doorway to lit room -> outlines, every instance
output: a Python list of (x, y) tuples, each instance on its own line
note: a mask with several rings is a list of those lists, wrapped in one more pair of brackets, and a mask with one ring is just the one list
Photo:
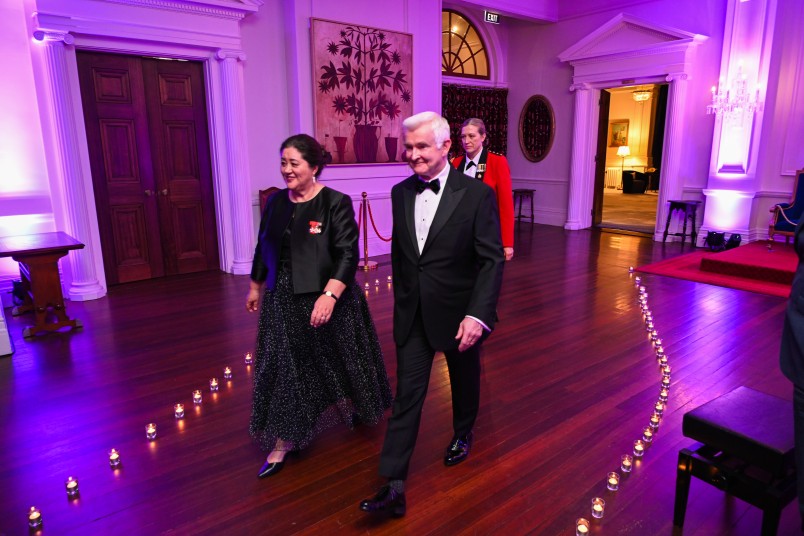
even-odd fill
[(601, 180), (597, 180), (593, 216), (595, 226), (604, 229), (653, 235), (655, 230), (657, 205), (661, 183), (661, 166), (668, 88), (668, 84), (646, 84), (644, 85), (619, 87), (601, 91), (601, 107), (598, 146), (598, 174), (602, 175)]

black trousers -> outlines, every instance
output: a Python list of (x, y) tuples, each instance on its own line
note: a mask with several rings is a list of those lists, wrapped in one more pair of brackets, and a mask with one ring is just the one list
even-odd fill
[(795, 460), (797, 472), (797, 485), (799, 508), (802, 521), (802, 528), (804, 531), (804, 389), (798, 385), (794, 384), (794, 395), (793, 399), (794, 419), (794, 430)]
[[(420, 314), (418, 312), (406, 343), (397, 346), (397, 391), (380, 459), (380, 475), (393, 479), (406, 479), (419, 430), (423, 405), (427, 393), (434, 356), (438, 349), (432, 347), (426, 337)], [(480, 348), (482, 340), (464, 352), (460, 352), (456, 349), (445, 351), (451, 386), (453, 417), (453, 438), (468, 434), (474, 425), (479, 407), (480, 377)]]

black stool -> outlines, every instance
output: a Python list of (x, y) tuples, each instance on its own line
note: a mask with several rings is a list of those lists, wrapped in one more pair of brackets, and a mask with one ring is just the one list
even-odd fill
[(746, 502), (763, 510), (762, 536), (773, 536), (777, 532), (782, 509), (796, 497), (796, 475), (794, 465), (794, 440), (792, 403), (745, 387), (740, 387), (684, 414), (683, 420), (683, 435), (701, 442), (690, 449), (682, 449), (679, 454), (674, 514), (674, 526), (683, 526), (689, 492), (690, 480), (694, 476)]
[(686, 235), (687, 223), (687, 219), (692, 219), (692, 227), (690, 235), (694, 247), (696, 243), (697, 234), (696, 229), (696, 218), (697, 208), (701, 201), (695, 200), (669, 200), (670, 205), (667, 216), (666, 225), (663, 236), (663, 243), (667, 239), (669, 227), (673, 213), (677, 211), (681, 212), (683, 216), (683, 229), (682, 233), (672, 233), (672, 236), (681, 236), (683, 245)]
[[(513, 194), (515, 209), (518, 200), (519, 202), (519, 207), (518, 214), (515, 219), (517, 220), (530, 219), (531, 223), (534, 223), (534, 212), (533, 205), (534, 189), (513, 189)], [(530, 216), (522, 216), (522, 207), (523, 199), (529, 199)]]

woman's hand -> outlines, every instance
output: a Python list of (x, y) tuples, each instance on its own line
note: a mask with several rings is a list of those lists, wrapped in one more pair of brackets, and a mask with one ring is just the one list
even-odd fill
[(310, 325), (315, 328), (320, 327), (327, 323), (331, 318), (336, 301), (335, 299), (323, 294), (316, 300), (310, 319)]
[(251, 281), (249, 289), (246, 298), (246, 310), (249, 312), (257, 312), (259, 307), (260, 292), (262, 285)]

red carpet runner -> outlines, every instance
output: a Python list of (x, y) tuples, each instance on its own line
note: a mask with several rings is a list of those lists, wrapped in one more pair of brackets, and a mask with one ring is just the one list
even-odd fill
[(758, 241), (728, 251), (713, 253), (703, 249), (684, 255), (637, 268), (638, 271), (716, 285), (783, 297), (788, 297), (792, 280), (797, 266), (798, 260), (792, 246), (784, 244), (775, 244), (773, 251), (768, 252), (766, 241)]

